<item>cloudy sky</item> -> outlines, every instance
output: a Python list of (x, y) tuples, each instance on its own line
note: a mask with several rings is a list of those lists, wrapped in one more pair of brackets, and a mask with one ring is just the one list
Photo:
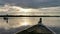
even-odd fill
[(59, 6), (60, 4), (60, 0), (0, 0), (0, 4), (4, 5), (2, 4), (8, 4), (15, 5), (23, 7), (30, 7), (39, 8), (41, 6), (48, 6), (46, 7), (53, 6)]
[[(60, 15), (60, 0), (0, 0), (0, 15), (11, 14), (18, 14), (18, 15), (22, 13), (18, 13), (20, 12), (34, 12), (32, 13), (26, 13), (28, 14), (25, 13), (22, 14), (24, 15), (25, 14), (25, 15), (29, 14), (27, 15), (37, 15), (35, 14), (40, 15)], [(8, 22), (10, 23), (6, 23), (6, 22), (3, 18), (2, 16), (0, 19), (0, 34), (6, 34), (4, 33), (8, 34), (12, 34), (16, 32), (17, 31), (22, 29), (21, 26), (23, 25), (24, 27), (24, 24), (21, 25), (21, 22), (27, 24), (26, 21), (30, 22), (28, 24), (30, 25), (37, 24), (37, 23), (39, 20), (39, 18), (34, 18), (36, 17), (32, 18), (33, 17), (29, 18), (22, 18), (24, 17), (20, 18), (9, 18)], [(47, 26), (48, 25), (50, 27), (56, 27), (55, 29), (54, 28), (50, 28), (55, 30), (54, 31), (57, 32), (59, 34), (59, 32), (57, 31), (60, 31), (60, 30), (57, 30), (58, 29), (60, 28), (58, 28), (56, 28), (59, 27), (60, 25), (59, 26), (60, 22), (59, 24), (60, 20), (59, 18), (43, 18), (43, 24)], [(51, 21), (51, 19), (52, 19), (52, 20)], [(47, 20), (48, 20), (48, 21), (47, 22)]]

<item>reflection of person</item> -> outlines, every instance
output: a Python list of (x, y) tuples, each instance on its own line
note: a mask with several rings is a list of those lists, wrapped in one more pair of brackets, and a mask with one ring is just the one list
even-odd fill
[(42, 18), (40, 18), (38, 23), (39, 25), (42, 24)]

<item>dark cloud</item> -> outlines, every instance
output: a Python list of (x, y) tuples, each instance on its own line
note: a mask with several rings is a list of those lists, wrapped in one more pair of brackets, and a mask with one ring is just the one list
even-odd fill
[(23, 7), (28, 8), (34, 8), (45, 7), (49, 7), (60, 6), (60, 0), (0, 0), (0, 4), (6, 4), (6, 3), (14, 5)]

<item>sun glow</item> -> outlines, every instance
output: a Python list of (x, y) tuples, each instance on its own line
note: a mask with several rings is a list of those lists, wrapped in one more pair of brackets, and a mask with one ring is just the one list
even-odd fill
[(16, 12), (31, 12), (32, 9), (30, 8), (23, 8), (19, 6), (12, 6), (8, 4), (5, 4), (4, 6), (0, 8), (0, 11), (4, 11), (4, 12), (8, 11), (9, 12), (13, 11)]
[(29, 15), (34, 14), (36, 13), (32, 13), (36, 11), (35, 9), (31, 8), (23, 8), (19, 6), (18, 6), (6, 5), (6, 4), (0, 8), (0, 12), (4, 12), (4, 14), (15, 15)]
[(25, 16), (22, 20), (24, 21), (21, 23), (19, 23), (23, 26), (31, 25), (31, 21), (26, 17)]
[(20, 25), (25, 26), (29, 25), (29, 23), (25, 22), (24, 22)]

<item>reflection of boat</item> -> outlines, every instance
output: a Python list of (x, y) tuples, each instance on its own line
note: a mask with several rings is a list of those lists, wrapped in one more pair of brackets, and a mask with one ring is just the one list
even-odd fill
[(42, 21), (41, 17), (40, 20), (38, 24), (27, 29), (16, 33), (17, 34), (54, 34), (54, 32), (50, 30), (50, 29), (40, 23), (42, 22), (41, 19)]

